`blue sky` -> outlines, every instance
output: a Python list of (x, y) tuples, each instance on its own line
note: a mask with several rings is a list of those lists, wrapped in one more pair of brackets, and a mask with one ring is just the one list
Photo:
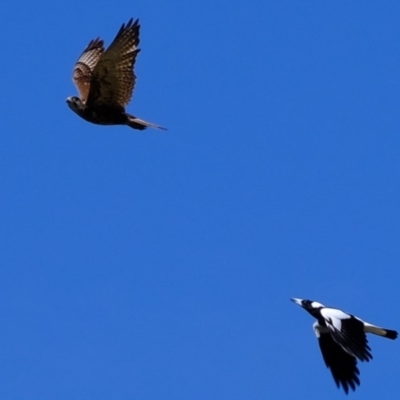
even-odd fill
[[(289, 302), (290, 296), (308, 298), (352, 312), (373, 323), (399, 330), (400, 276), (400, 3), (395, 1), (240, 1), (102, 1), (36, 2), (2, 1), (2, 77), (0, 153), (0, 343), (0, 394), (2, 399), (75, 399), (206, 400), (223, 399), (343, 399), (323, 363), (308, 314)], [(87, 43), (99, 35), (109, 44), (124, 21), (141, 18), (141, 51), (136, 64), (138, 79), (133, 100), (128, 109), (132, 114), (170, 128), (167, 132), (91, 125), (78, 117), (66, 106), (65, 97), (77, 94), (71, 80), (72, 66)], [(374, 361), (360, 366), (362, 384), (352, 398), (399, 398), (399, 342), (370, 337)]]

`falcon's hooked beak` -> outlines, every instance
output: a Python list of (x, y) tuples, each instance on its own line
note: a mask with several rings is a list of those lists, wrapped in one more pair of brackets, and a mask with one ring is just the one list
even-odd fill
[(66, 102), (71, 109), (72, 107), (73, 102), (73, 98), (72, 96), (68, 96), (70, 97), (67, 97)]
[(67, 98), (66, 101), (69, 107), (75, 112), (79, 114), (79, 112), (82, 108), (82, 103), (80, 99), (78, 97), (74, 96), (71, 96)]

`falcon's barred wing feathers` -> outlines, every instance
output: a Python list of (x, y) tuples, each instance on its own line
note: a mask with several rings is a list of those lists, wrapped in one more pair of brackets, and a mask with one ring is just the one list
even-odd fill
[(140, 27), (138, 19), (134, 22), (132, 18), (127, 24), (123, 24), (112, 43), (101, 56), (92, 72), (89, 96), (87, 101), (88, 105), (100, 105), (105, 104), (125, 107), (131, 99), (136, 79), (133, 69), (137, 55), (140, 51), (137, 47), (139, 44), (139, 33)]
[(73, 76), (73, 81), (79, 91), (80, 97), (83, 103), (85, 103), (88, 97), (90, 89), (90, 85), (92, 73), (101, 56), (104, 51), (104, 42), (99, 38), (94, 39), (90, 41), (90, 42), (79, 58), (74, 67)]

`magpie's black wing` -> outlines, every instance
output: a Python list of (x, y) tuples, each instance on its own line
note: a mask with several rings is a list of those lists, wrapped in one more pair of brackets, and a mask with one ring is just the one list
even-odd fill
[(330, 370), (338, 388), (342, 387), (346, 394), (348, 394), (350, 388), (354, 391), (360, 383), (359, 376), (359, 371), (357, 367), (357, 359), (348, 353), (337, 343), (335, 341), (329, 333), (319, 333), (318, 339), (320, 348), (325, 364)]
[(334, 309), (324, 308), (321, 313), (325, 320), (326, 325), (334, 340), (338, 344), (351, 355), (357, 358), (361, 361), (368, 361), (372, 359), (371, 349), (370, 349), (366, 335), (364, 331), (364, 326), (363, 322), (355, 317), (340, 310)]

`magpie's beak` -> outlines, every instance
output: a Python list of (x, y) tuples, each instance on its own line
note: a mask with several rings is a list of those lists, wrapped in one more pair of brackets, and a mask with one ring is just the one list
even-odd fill
[(300, 306), (302, 306), (302, 299), (295, 298), (291, 298), (290, 300)]

